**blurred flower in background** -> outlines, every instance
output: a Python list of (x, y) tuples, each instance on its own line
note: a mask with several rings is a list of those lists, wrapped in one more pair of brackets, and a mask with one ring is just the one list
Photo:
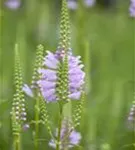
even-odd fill
[[(72, 10), (76, 10), (78, 7), (78, 1), (76, 0), (67, 0), (68, 4), (68, 8)], [(96, 4), (96, 0), (84, 0), (84, 3), (85, 7), (92, 7)]]
[[(62, 129), (61, 132), (61, 141), (63, 141), (63, 144), (62, 142), (60, 148), (61, 149), (62, 149), (66, 146), (69, 148), (71, 148), (79, 144), (81, 139), (81, 134), (80, 133), (75, 131), (75, 130), (70, 133), (68, 137), (67, 134), (69, 133), (66, 133), (66, 129)], [(53, 148), (56, 148), (56, 145), (53, 139), (49, 142), (49, 146)], [(67, 136), (68, 139), (64, 139), (67, 141), (64, 141), (62, 140)]]
[(131, 17), (135, 17), (135, 0), (131, 0), (130, 6), (129, 10), (130, 14)]
[[(68, 149), (73, 147), (79, 144), (81, 140), (81, 138), (82, 138), (80, 133), (76, 131), (72, 128), (69, 120), (68, 119), (64, 119), (62, 123), (62, 125), (60, 137), (61, 138), (60, 149), (62, 149), (62, 150), (67, 148)], [(54, 140), (55, 139), (51, 139), (49, 143), (49, 146), (53, 148), (56, 148), (56, 144)], [(57, 129), (55, 134), (57, 137), (58, 133), (58, 132)]]
[(21, 0), (8, 0), (5, 2), (5, 6), (9, 8), (10, 9), (11, 9), (15, 10), (19, 8), (21, 4)]
[(133, 101), (133, 103), (130, 109), (130, 110), (128, 118), (128, 128), (132, 130), (135, 130), (135, 125), (134, 127), (135, 119), (135, 101)]
[(69, 0), (67, 1), (68, 3), (67, 4), (69, 9), (74, 10), (76, 10), (78, 6), (77, 1), (75, 0)]
[(23, 131), (27, 131), (30, 127), (30, 125), (28, 124), (24, 124), (22, 128)]
[(96, 4), (96, 0), (84, 0), (84, 3), (86, 7), (92, 7)]

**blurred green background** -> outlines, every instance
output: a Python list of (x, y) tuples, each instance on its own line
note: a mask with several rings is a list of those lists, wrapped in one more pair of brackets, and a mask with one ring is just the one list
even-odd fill
[[(124, 0), (117, 3), (116, 7), (105, 8), (96, 5), (94, 8), (86, 8), (80, 2), (78, 9), (70, 11), (72, 35), (72, 45), (73, 53), (82, 56), (83, 61), (86, 65), (87, 78), (88, 82), (87, 94), (87, 98), (84, 110), (81, 126), (78, 130), (82, 135), (81, 146), (73, 149), (88, 150), (134, 150), (133, 143), (135, 144), (135, 139), (133, 131), (128, 128), (127, 118), (133, 98), (134, 74), (133, 76), (135, 49), (135, 20), (129, 17), (128, 11), (129, 1), (124, 1)], [(23, 0), (20, 8), (12, 10), (4, 5), (5, 1), (1, 1), (0, 15), (1, 19), (0, 21), (1, 25), (0, 30), (0, 150), (8, 150), (12, 149), (12, 138), (10, 120), (10, 112), (14, 89), (13, 81), (14, 65), (14, 44), (18, 43), (21, 56), (21, 61), (23, 68), (24, 83), (30, 83), (32, 72), (36, 49), (37, 44), (43, 44), (46, 50), (56, 51), (59, 33), (60, 7), (60, 0)], [(22, 147), (26, 150), (33, 149), (32, 132), (34, 127), (32, 127), (23, 134), (23, 143)], [(52, 150), (48, 146), (49, 137), (45, 129), (41, 126), (41, 135), (40, 150)], [(27, 99), (27, 103), (29, 118), (33, 118), (33, 109), (34, 101)], [(56, 127), (56, 117), (55, 106), (51, 106), (49, 110), (52, 121), (53, 119), (52, 125)]]

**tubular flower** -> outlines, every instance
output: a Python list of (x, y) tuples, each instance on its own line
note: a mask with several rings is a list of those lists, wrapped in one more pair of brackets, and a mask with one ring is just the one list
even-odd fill
[[(77, 132), (74, 130), (73, 129), (71, 126), (72, 125), (68, 122), (70, 121), (65, 119), (62, 123), (61, 133), (60, 137), (61, 135), (60, 139), (61, 137), (60, 145), (60, 149), (63, 150), (65, 148), (71, 148), (79, 144), (81, 139), (81, 134), (78, 132)], [(50, 140), (49, 145), (51, 147), (56, 148), (56, 144), (54, 140), (52, 140), (54, 139)], [(57, 136), (58, 133), (57, 130), (55, 135)]]
[(14, 10), (19, 8), (21, 4), (21, 1), (19, 0), (7, 0), (5, 3), (5, 5), (9, 8)]
[(131, 0), (130, 6), (129, 9), (130, 15), (131, 17), (135, 17), (135, 0)]
[(27, 96), (34, 97), (33, 93), (30, 87), (26, 84), (24, 84), (22, 88), (22, 90)]
[[(74, 57), (71, 52), (66, 54), (65, 51), (56, 51), (56, 53), (52, 53), (48, 51), (47, 50), (47, 55), (44, 59), (43, 66), (45, 68), (41, 68), (38, 70), (41, 75), (40, 81), (39, 79), (38, 82), (37, 82), (40, 88), (42, 95), (47, 102), (55, 101), (59, 100), (64, 99), (63, 97), (67, 94), (68, 99), (73, 99), (77, 100), (80, 99), (82, 87), (83, 87), (85, 74), (82, 70), (83, 66), (84, 67), (81, 63), (80, 59), (81, 57), (80, 56)], [(67, 54), (67, 69), (65, 68), (66, 70), (61, 70), (65, 67), (62, 67)], [(65, 81), (67, 81), (67, 85), (64, 84)], [(63, 94), (60, 98), (60, 94), (63, 93)], [(67, 71), (67, 78), (65, 73)], [(67, 89), (65, 88), (66, 86), (67, 88)]]
[(96, 1), (97, 0), (84, 0), (84, 3), (86, 7), (93, 7), (95, 5)]
[(68, 0), (67, 3), (67, 7), (72, 10), (76, 10), (78, 6), (77, 1), (75, 0)]

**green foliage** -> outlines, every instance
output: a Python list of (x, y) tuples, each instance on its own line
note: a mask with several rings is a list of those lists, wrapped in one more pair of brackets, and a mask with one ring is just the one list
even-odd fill
[(41, 121), (43, 124), (47, 129), (50, 135), (52, 136), (52, 133), (50, 125), (49, 117), (47, 107), (47, 105), (45, 101), (41, 96), (40, 98), (40, 109)]
[(69, 84), (68, 77), (68, 62), (67, 53), (64, 58), (64, 61), (63, 59), (60, 65), (59, 63), (59, 68), (57, 73), (58, 79), (57, 78), (56, 91), (58, 100), (62, 103), (65, 103), (69, 101), (68, 95), (69, 93), (68, 82)]
[(15, 78), (14, 80), (15, 84), (15, 92), (12, 105), (11, 117), (12, 125), (13, 141), (13, 148), (16, 150), (20, 150), (21, 146), (20, 144), (21, 142), (20, 137), (23, 126), (26, 121), (26, 116), (25, 103), (24, 94), (22, 90), (23, 86), (21, 66), (20, 63), (20, 59), (18, 50), (18, 46), (16, 43), (15, 48), (15, 76), (14, 74)]
[(19, 54), (18, 50), (18, 46), (16, 43), (15, 48), (15, 80), (14, 78), (15, 82), (15, 92), (12, 105), (12, 110), (11, 115), (13, 134), (19, 134), (21, 131), (22, 126), (26, 120), (25, 102), (24, 95), (22, 89), (23, 85), (22, 76), (20, 62)]
[(84, 92), (82, 92), (81, 98), (78, 102), (77, 101), (76, 108), (74, 108), (73, 118), (74, 126), (75, 127), (79, 126), (81, 122), (81, 119), (82, 113), (84, 109), (84, 104), (85, 96)]
[(64, 49), (66, 52), (70, 47), (70, 26), (69, 15), (68, 11), (67, 4), (66, 0), (62, 0), (62, 5), (61, 9), (62, 8), (61, 12), (61, 16), (60, 29), (60, 36), (59, 34), (60, 39), (59, 46), (58, 48), (60, 49)]
[(60, 31), (60, 37), (59, 50), (61, 50), (61, 54), (65, 57), (61, 58), (61, 59), (57, 73), (58, 79), (57, 78), (56, 89), (57, 97), (61, 104), (69, 101), (68, 94), (69, 96), (69, 87), (68, 72), (69, 68), (68, 70), (68, 55), (67, 53), (70, 47), (69, 48), (70, 44), (70, 40), (69, 42), (70, 37), (69, 32), (70, 28), (69, 23), (70, 23), (69, 19), (69, 15), (68, 11), (67, 4), (66, 0), (62, 0), (61, 14)]
[[(133, 99), (133, 63), (134, 41), (134, 20), (127, 15), (128, 5), (124, 5), (120, 3), (116, 10), (111, 11), (109, 10), (102, 10), (96, 7), (91, 9), (86, 9), (74, 11), (71, 12), (72, 31), (72, 46), (76, 54), (80, 54), (90, 65), (90, 69), (86, 67), (88, 74), (88, 78), (90, 75), (90, 87), (91, 91), (87, 97), (86, 105), (84, 109), (85, 113), (81, 119), (80, 131), (82, 136), (81, 147), (76, 147), (72, 150), (106, 149), (117, 150), (121, 149), (126, 150), (134, 149), (135, 146), (133, 136), (133, 130), (127, 129), (127, 118)], [(11, 108), (10, 105), (12, 98), (14, 86), (12, 81), (13, 71), (14, 45), (17, 33), (16, 29), (21, 21), (21, 23), (24, 34), (20, 35), (20, 44), (23, 44), (25, 39), (26, 47), (21, 49), (20, 53), (21, 60), (25, 60), (24, 68), (26, 68), (24, 73), (27, 77), (27, 83), (31, 80), (31, 72), (34, 59), (35, 51), (34, 49), (36, 45), (40, 43), (38, 35), (36, 31), (39, 29), (40, 25), (38, 21), (38, 17), (41, 17), (42, 10), (44, 10), (43, 16), (44, 20), (42, 27), (47, 28), (46, 32), (39, 33), (47, 38), (41, 39), (45, 41), (45, 46), (51, 49), (55, 49), (57, 41), (56, 27), (58, 26), (56, 21), (58, 14), (58, 1), (52, 1), (48, 0), (42, 1), (29, 0), (22, 4), (24, 6), (17, 10), (10, 10), (4, 7), (1, 9), (3, 18), (2, 25), (2, 32), (0, 32), (1, 39), (0, 48), (1, 63), (0, 80), (0, 120), (1, 124), (0, 129), (0, 150), (4, 150), (11, 149), (12, 145), (11, 143), (12, 137), (11, 139), (10, 119), (8, 115)], [(32, 127), (25, 132), (25, 141), (22, 145), (25, 150), (33, 149), (33, 144), (30, 139), (33, 128)], [(53, 104), (46, 106), (52, 115), (48, 117), (53, 120), (53, 124), (56, 128), (57, 120), (57, 114), (58, 110)], [(43, 149), (52, 150), (48, 145), (50, 138), (45, 131), (41, 134), (48, 140), (40, 143), (40, 150), (45, 150)], [(90, 57), (84, 54), (86, 47), (90, 50)], [(31, 109), (32, 105), (30, 105), (29, 114), (29, 120), (33, 118)], [(28, 99), (27, 102), (32, 104), (36, 102)], [(87, 47), (86, 42), (90, 43), (90, 47)], [(50, 17), (46, 22), (46, 16)], [(50, 9), (42, 9), (47, 7)]]
[(33, 74), (32, 79), (32, 88), (36, 87), (37, 86), (36, 83), (40, 77), (39, 72), (38, 74), (38, 69), (42, 67), (43, 60), (44, 48), (42, 45), (38, 45), (37, 48), (36, 54), (35, 63)]
[(36, 88), (35, 95), (34, 100), (35, 98), (35, 113), (34, 111), (35, 115), (34, 121), (35, 123), (35, 127), (34, 134), (35, 132), (34, 138), (34, 142), (35, 150), (38, 150), (39, 149), (39, 145), (38, 141), (39, 137), (39, 124), (41, 120), (40, 119), (40, 93), (37, 87), (38, 87), (37, 82), (40, 78), (40, 73), (39, 75), (38, 70), (42, 67), (43, 63), (43, 55), (44, 49), (42, 45), (39, 45), (37, 48), (36, 56), (35, 60), (35, 64), (32, 80), (32, 84), (31, 88)]

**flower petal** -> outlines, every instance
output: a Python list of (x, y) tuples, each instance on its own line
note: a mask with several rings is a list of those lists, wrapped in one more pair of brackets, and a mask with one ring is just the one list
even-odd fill
[(77, 100), (80, 99), (81, 95), (81, 92), (79, 91), (74, 93), (73, 93), (69, 95), (69, 98)]
[(48, 81), (44, 80), (40, 80), (36, 83), (40, 86), (39, 87), (43, 88), (41, 89), (46, 89), (55, 88), (56, 84), (55, 82)]
[(54, 63), (57, 63), (55, 64), (59, 63), (58, 59), (54, 56), (56, 55), (54, 54), (49, 51), (47, 51), (48, 55), (44, 58), (47, 58), (49, 60), (54, 61)]
[(49, 143), (49, 146), (53, 148), (56, 148), (56, 145), (53, 139), (51, 139)]
[(70, 142), (72, 145), (76, 145), (80, 142), (81, 138), (81, 134), (79, 132), (73, 131), (72, 131), (69, 137), (70, 138)]
[(33, 97), (33, 93), (30, 87), (26, 84), (25, 83), (22, 89), (26, 95), (29, 95), (27, 96)]
[(72, 10), (76, 10), (78, 6), (77, 2), (72, 0), (69, 0), (67, 4), (68, 8)]
[(73, 68), (78, 66), (81, 62), (79, 59), (80, 59), (79, 55), (78, 57), (71, 56), (70, 58), (69, 56), (69, 68)]
[(42, 74), (42, 78), (49, 81), (55, 81), (57, 78), (56, 73), (57, 72), (49, 69), (39, 69), (38, 72)]
[(46, 101), (50, 102), (51, 101), (56, 101), (56, 98), (55, 91), (56, 90), (52, 89), (46, 91), (42, 89), (41, 90), (42, 94)]
[(43, 66), (44, 65), (49, 68), (56, 69), (57, 69), (57, 64), (53, 63), (53, 61), (47, 59), (43, 62)]
[(44, 62), (43, 64), (50, 68), (55, 69), (56, 69), (59, 62), (56, 58), (54, 54), (48, 51), (47, 50), (48, 55), (45, 57)]
[(21, 4), (21, 1), (19, 0), (7, 0), (5, 3), (6, 6), (11, 9), (15, 9), (14, 10), (19, 8)]
[(78, 67), (77, 67), (70, 69), (69, 72), (70, 75), (75, 74), (76, 75), (77, 74), (81, 74), (83, 71)]
[(69, 85), (70, 88), (80, 88), (84, 83), (85, 82), (81, 80), (80, 82), (71, 82)]
[(70, 75), (69, 78), (70, 82), (81, 82), (79, 81), (84, 80), (85, 74), (83, 71), (82, 74), (74, 75)]

